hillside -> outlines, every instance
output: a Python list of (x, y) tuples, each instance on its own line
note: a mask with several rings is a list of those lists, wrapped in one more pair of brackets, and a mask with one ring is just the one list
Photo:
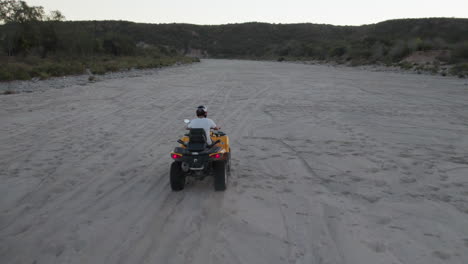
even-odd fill
[[(398, 65), (407, 69), (429, 70), (435, 73), (448, 74), (452, 73), (461, 77), (468, 73), (468, 19), (444, 18), (429, 18), (425, 19), (405, 19), (385, 21), (380, 23), (360, 26), (339, 26), (320, 24), (284, 24), (252, 23), (217, 25), (166, 24), (147, 24), (122, 21), (46, 21), (31, 23), (26, 26), (18, 23), (10, 23), (0, 26), (0, 47), (3, 58), (24, 56), (57, 57), (87, 57), (101, 55), (114, 57), (139, 55), (148, 57), (148, 52), (156, 57), (186, 55), (213, 58), (231, 58), (289, 60), (322, 60), (355, 65), (379, 63), (389, 65)], [(434, 59), (423, 65), (403, 59), (416, 52), (422, 57), (427, 51)], [(434, 51), (440, 52), (440, 56), (433, 56)]]
[[(426, 19), (414, 19), (392, 20), (370, 25), (356, 26), (338, 26), (319, 24), (285, 24), (251, 23), (205, 26), (186, 24), (146, 24), (121, 21), (75, 22), (64, 22), (59, 30), (70, 33), (70, 29), (79, 30), (101, 37), (105, 37), (111, 33), (131, 38), (134, 42), (144, 42), (149, 44), (173, 47), (179, 50), (198, 49), (203, 50), (208, 57), (224, 57), (247, 56), (251, 57), (282, 56), (325, 58), (333, 57), (338, 58), (389, 60), (397, 60), (413, 51), (443, 49), (456, 50), (467, 47), (468, 37), (468, 19), (440, 18), (430, 18)], [(467, 59), (468, 57), (453, 58), (454, 60)]]

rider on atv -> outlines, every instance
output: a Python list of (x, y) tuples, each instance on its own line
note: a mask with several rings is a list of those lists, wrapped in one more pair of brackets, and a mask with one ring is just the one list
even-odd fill
[(201, 105), (197, 108), (196, 112), (197, 118), (191, 120), (189, 124), (187, 125), (187, 129), (198, 128), (202, 128), (205, 130), (207, 143), (209, 145), (213, 144), (212, 143), (210, 135), (210, 129), (218, 130), (221, 128), (217, 126), (216, 125), (213, 120), (207, 118), (207, 107)]
[[(173, 160), (170, 171), (170, 183), (172, 191), (179, 191), (184, 189), (187, 177), (190, 177), (201, 180), (208, 176), (214, 176), (214, 187), (215, 191), (222, 191), (226, 190), (228, 173), (231, 167), (231, 152), (229, 138), (225, 133), (219, 130), (220, 129), (212, 120), (207, 118), (207, 109), (203, 106), (199, 106), (196, 111), (197, 117), (191, 121), (185, 119), (184, 121), (190, 131), (177, 141), (180, 145), (174, 148), (170, 155)], [(218, 131), (210, 131), (212, 129)]]

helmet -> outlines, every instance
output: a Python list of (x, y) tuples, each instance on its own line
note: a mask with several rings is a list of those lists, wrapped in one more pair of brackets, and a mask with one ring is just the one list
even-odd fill
[(206, 117), (207, 115), (207, 107), (206, 107), (202, 105), (201, 105), (197, 107), (196, 114), (198, 116), (202, 116)]

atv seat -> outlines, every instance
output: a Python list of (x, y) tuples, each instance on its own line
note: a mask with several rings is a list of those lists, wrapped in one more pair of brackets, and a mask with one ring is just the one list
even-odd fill
[(189, 137), (189, 141), (187, 147), (188, 150), (193, 152), (200, 152), (206, 149), (207, 147), (207, 143), (205, 130), (202, 128), (191, 128), (190, 131), (188, 135)]

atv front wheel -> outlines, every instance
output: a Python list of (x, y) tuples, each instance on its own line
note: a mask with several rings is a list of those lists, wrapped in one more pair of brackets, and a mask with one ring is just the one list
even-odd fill
[(215, 191), (222, 191), (226, 190), (227, 180), (227, 165), (225, 161), (215, 161), (214, 163), (213, 161), (214, 179), (214, 187)]
[(185, 176), (181, 166), (181, 162), (174, 162), (171, 164), (170, 175), (170, 181), (171, 189), (174, 191), (179, 191), (184, 189), (185, 183)]

